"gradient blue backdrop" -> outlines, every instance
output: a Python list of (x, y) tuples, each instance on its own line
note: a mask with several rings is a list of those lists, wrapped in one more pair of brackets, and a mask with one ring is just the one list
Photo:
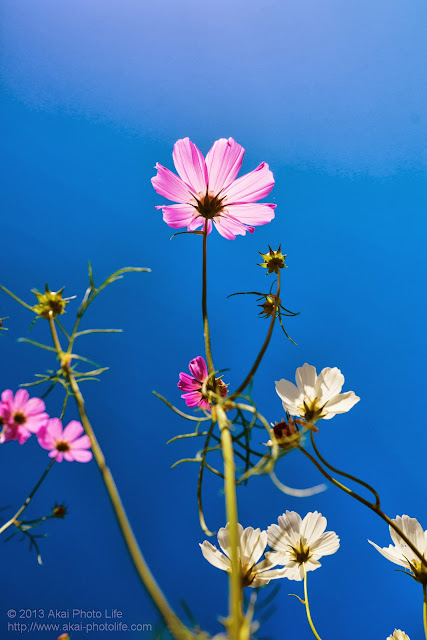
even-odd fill
[[(86, 286), (87, 260), (91, 259), (97, 281), (124, 265), (150, 266), (152, 274), (131, 275), (107, 291), (90, 312), (86, 327), (123, 327), (123, 335), (81, 338), (80, 352), (109, 367), (100, 384), (86, 385), (87, 407), (150, 566), (177, 612), (184, 596), (204, 629), (221, 631), (217, 616), (227, 612), (226, 576), (206, 563), (197, 545), (205, 538), (199, 527), (195, 494), (196, 468), (188, 465), (169, 471), (174, 460), (197, 452), (196, 441), (165, 445), (166, 440), (189, 428), (152, 395), (153, 388), (180, 404), (177, 377), (193, 356), (203, 353), (200, 306), (201, 241), (193, 235), (170, 240), (171, 232), (154, 207), (164, 201), (150, 186), (156, 160), (172, 169), (171, 153), (174, 140), (189, 135), (205, 154), (216, 138), (232, 136), (247, 149), (243, 169), (248, 172), (265, 159), (277, 178), (272, 198), (278, 204), (276, 219), (250, 236), (227, 242), (215, 233), (209, 238), (210, 311), (216, 365), (230, 368), (226, 380), (235, 386), (247, 371), (266, 331), (265, 321), (257, 318), (253, 299), (225, 298), (230, 293), (270, 285), (256, 263), (269, 243), (288, 252), (284, 303), (302, 314), (286, 323), (297, 348), (276, 333), (253, 390), (262, 412), (274, 421), (284, 414), (272, 383), (307, 361), (319, 368), (338, 365), (346, 375), (346, 385), (363, 399), (350, 413), (323, 424), (318, 440), (331, 459), (368, 480), (380, 490), (389, 515), (407, 513), (427, 524), (425, 477), (425, 323), (426, 141), (426, 5), (425, 1), (364, 0), (241, 0), (119, 1), (103, 0), (3, 0), (1, 7), (2, 87), (2, 216), (0, 281), (30, 302), (30, 288), (66, 286), (67, 295), (82, 295)], [(1, 639), (23, 637), (6, 629), (8, 608), (121, 608), (126, 622), (155, 623), (158, 617), (131, 568), (95, 465), (57, 464), (28, 513), (45, 513), (57, 499), (70, 505), (69, 518), (49, 525), (49, 538), (42, 540), (43, 566), (16, 540), (2, 547)], [(388, 529), (381, 520), (331, 487), (322, 495), (302, 500), (285, 497), (266, 479), (256, 478), (239, 491), (240, 521), (246, 526), (268, 527), (285, 509), (320, 510), (341, 538), (341, 550), (309, 577), (313, 617), (322, 638), (383, 640), (398, 626), (416, 640), (422, 638), (422, 594), (419, 585), (399, 573), (366, 542), (367, 538), (388, 546)], [(9, 331), (0, 340), (2, 370), (1, 388), (14, 388), (54, 364), (47, 354), (15, 341), (28, 331), (30, 316), (5, 296), (0, 297), (0, 316), (8, 316)], [(24, 447), (12, 442), (1, 447), (2, 504), (17, 507), (48, 461), (34, 437)], [(312, 638), (301, 603), (286, 594), (301, 590), (301, 583), (283, 583), (276, 600), (277, 610), (260, 635), (275, 638)], [(302, 488), (320, 482), (319, 474), (297, 454), (288, 456), (277, 471), (283, 481)], [(223, 498), (218, 478), (206, 478), (205, 502), (208, 525), (215, 530), (224, 524)], [(49, 413), (60, 413), (60, 393), (49, 397)], [(30, 337), (47, 340), (46, 328), (39, 322)]]

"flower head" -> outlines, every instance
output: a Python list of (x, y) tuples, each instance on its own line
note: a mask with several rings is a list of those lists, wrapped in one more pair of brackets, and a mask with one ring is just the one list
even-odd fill
[(360, 399), (353, 391), (340, 394), (344, 381), (344, 377), (338, 368), (324, 368), (318, 377), (314, 366), (306, 363), (296, 370), (296, 385), (284, 379), (276, 382), (276, 391), (282, 401), (284, 409), (291, 415), (303, 417), (310, 422), (315, 422), (320, 419), (330, 419), (337, 414), (344, 413), (350, 410)]
[(46, 426), (41, 429), (37, 435), (38, 441), (41, 447), (50, 451), (48, 457), (55, 458), (57, 462), (62, 462), (63, 458), (67, 461), (89, 462), (92, 458), (92, 452), (87, 450), (91, 447), (89, 436), (83, 435), (84, 431), (83, 426), (77, 421), (72, 421), (63, 429), (61, 421), (57, 418), (53, 418), (48, 421)]
[(9, 440), (17, 440), (21, 445), (30, 437), (32, 433), (37, 433), (41, 428), (45, 426), (49, 418), (48, 414), (45, 411), (45, 403), (39, 398), (30, 398), (27, 390), (21, 389), (14, 395), (12, 391), (8, 389), (1, 394), (0, 411), (0, 424), (3, 428), (0, 434), (0, 444)]
[(258, 265), (268, 269), (267, 275), (271, 273), (279, 273), (279, 270), (284, 268), (286, 266), (285, 262), (286, 254), (284, 256), (281, 252), (281, 244), (276, 252), (269, 247), (269, 253), (263, 254), (259, 252), (264, 260), (264, 262)]
[(58, 315), (65, 313), (65, 307), (73, 297), (67, 298), (63, 298), (62, 294), (64, 290), (64, 287), (55, 292), (51, 292), (47, 284), (45, 286), (45, 293), (41, 293), (34, 289), (32, 291), (37, 298), (38, 302), (33, 308), (34, 312), (40, 317), (48, 319), (50, 316), (54, 318)]
[(410, 640), (409, 636), (404, 632), (400, 630), (396, 629), (395, 629), (394, 633), (387, 638), (387, 640)]
[(220, 234), (227, 239), (235, 239), (236, 235), (245, 235), (246, 231), (254, 233), (254, 226), (266, 224), (274, 218), (274, 204), (256, 202), (270, 193), (274, 184), (274, 177), (267, 164), (263, 162), (253, 171), (236, 179), (243, 160), (244, 150), (233, 138), (217, 140), (212, 147), (205, 158), (188, 137), (175, 142), (173, 153), (173, 160), (179, 177), (160, 164), (156, 164), (157, 174), (152, 180), (153, 188), (162, 196), (179, 204), (158, 206), (162, 211), (164, 221), (172, 228), (187, 227), (188, 231), (193, 231), (207, 224), (207, 233), (211, 232), (213, 223)]
[[(281, 578), (282, 569), (272, 569), (277, 563), (272, 559), (265, 559), (259, 562), (267, 545), (267, 532), (250, 527), (243, 529), (242, 525), (238, 524), (239, 548), (239, 553), (241, 572), (242, 586), (259, 587), (268, 583), (273, 579)], [(208, 562), (219, 569), (229, 572), (231, 571), (229, 525), (220, 529), (217, 536), (222, 552), (209, 542), (205, 541), (200, 545), (203, 555)]]
[[(423, 584), (427, 584), (427, 569), (416, 554), (410, 548), (394, 529), (390, 525), (389, 529), (392, 540), (394, 544), (388, 547), (382, 548), (369, 540), (369, 541), (385, 558), (398, 565), (406, 568), (410, 570), (417, 581)], [(417, 520), (406, 515), (397, 516), (393, 521), (415, 546), (427, 561), (427, 531), (423, 531), (422, 527)]]
[(288, 511), (278, 518), (278, 525), (274, 524), (269, 526), (267, 531), (268, 537), (268, 543), (275, 551), (266, 554), (266, 558), (279, 565), (285, 565), (281, 575), (289, 579), (299, 581), (304, 578), (304, 571), (312, 571), (321, 566), (319, 560), (322, 556), (334, 554), (339, 549), (339, 539), (335, 532), (325, 532), (327, 522), (326, 518), (316, 511), (308, 513), (303, 519), (295, 512)]
[(179, 375), (178, 389), (185, 392), (181, 395), (188, 407), (199, 407), (208, 410), (210, 409), (209, 392), (213, 392), (215, 388), (217, 393), (224, 397), (228, 394), (227, 385), (219, 378), (215, 378), (209, 377), (206, 363), (203, 357), (199, 356), (190, 361), (189, 368), (191, 375), (181, 371)]
[(65, 505), (61, 504), (57, 504), (53, 507), (51, 515), (54, 519), (55, 518), (63, 519), (66, 515), (68, 513), (68, 509)]

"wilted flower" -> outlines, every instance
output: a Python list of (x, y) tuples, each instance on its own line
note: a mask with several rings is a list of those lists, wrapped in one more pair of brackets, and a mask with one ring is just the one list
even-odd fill
[(216, 140), (205, 159), (197, 147), (187, 137), (174, 143), (173, 160), (179, 177), (160, 164), (156, 164), (157, 174), (152, 180), (153, 188), (161, 195), (179, 204), (157, 206), (162, 210), (164, 221), (172, 228), (187, 227), (188, 231), (194, 231), (200, 227), (204, 228), (207, 219), (207, 233), (211, 232), (213, 223), (220, 234), (227, 239), (235, 239), (236, 235), (245, 235), (246, 231), (253, 233), (255, 226), (266, 224), (274, 218), (274, 204), (256, 202), (270, 193), (274, 184), (274, 177), (267, 164), (263, 162), (255, 170), (235, 180), (243, 161), (244, 150), (233, 138)]
[(0, 434), (0, 444), (9, 440), (17, 440), (21, 445), (30, 437), (32, 433), (37, 433), (47, 422), (49, 417), (45, 410), (45, 403), (39, 398), (30, 398), (28, 392), (23, 389), (18, 390), (14, 397), (12, 390), (8, 389), (1, 394), (0, 411), (0, 424), (3, 428)]
[(268, 544), (276, 551), (267, 553), (266, 557), (277, 565), (285, 565), (282, 571), (282, 576), (292, 580), (301, 581), (304, 577), (304, 567), (306, 572), (314, 570), (321, 566), (319, 560), (322, 556), (334, 554), (339, 549), (339, 538), (335, 532), (325, 532), (327, 522), (326, 518), (316, 511), (308, 513), (303, 520), (298, 513), (288, 511), (278, 518), (278, 525), (273, 524), (268, 527)]
[(286, 254), (284, 256), (281, 252), (281, 245), (279, 245), (278, 251), (273, 251), (269, 246), (269, 253), (265, 254), (259, 252), (264, 260), (264, 262), (258, 265), (268, 269), (268, 274), (273, 273), (279, 273), (279, 270), (284, 268), (286, 266), (285, 262)]
[(77, 421), (71, 421), (63, 430), (61, 421), (57, 418), (49, 419), (47, 426), (43, 427), (37, 435), (38, 440), (41, 447), (50, 451), (49, 457), (55, 458), (57, 462), (62, 462), (63, 458), (67, 461), (89, 462), (92, 458), (92, 452), (87, 450), (91, 447), (89, 436), (85, 435), (80, 435), (84, 433), (83, 426)]
[(208, 391), (213, 392), (216, 386), (216, 392), (225, 397), (228, 392), (227, 385), (219, 378), (209, 378), (207, 366), (203, 357), (199, 356), (190, 361), (189, 365), (189, 369), (192, 375), (182, 372), (179, 375), (178, 389), (186, 392), (181, 395), (188, 407), (198, 407), (209, 410), (210, 404), (208, 397)]
[(410, 640), (409, 636), (404, 632), (400, 630), (396, 629), (395, 629), (394, 633), (387, 638), (387, 640)]
[[(245, 587), (249, 586), (254, 588), (267, 584), (273, 579), (283, 577), (283, 569), (271, 569), (277, 564), (273, 558), (259, 561), (267, 545), (267, 532), (250, 527), (243, 529), (242, 525), (238, 524), (239, 546), (239, 553), (241, 570), (242, 584)], [(219, 569), (229, 572), (231, 571), (231, 548), (229, 536), (229, 524), (224, 528), (219, 529), (217, 537), (222, 552), (206, 540), (200, 545), (203, 555), (208, 562)]]
[(344, 381), (344, 377), (338, 368), (324, 368), (317, 377), (315, 367), (306, 363), (296, 370), (296, 385), (284, 379), (276, 382), (276, 391), (283, 403), (284, 409), (293, 416), (300, 416), (310, 422), (315, 422), (320, 419), (330, 419), (337, 414), (344, 413), (350, 410), (360, 399), (353, 391), (340, 394)]
[[(369, 541), (385, 558), (398, 565), (406, 568), (410, 570), (417, 581), (423, 584), (427, 584), (427, 569), (419, 558), (393, 528), (390, 525), (389, 530), (394, 545), (389, 545), (389, 547), (381, 548), (373, 542)], [(427, 561), (427, 531), (423, 531), (422, 527), (417, 520), (406, 515), (396, 517), (393, 521), (414, 545)]]

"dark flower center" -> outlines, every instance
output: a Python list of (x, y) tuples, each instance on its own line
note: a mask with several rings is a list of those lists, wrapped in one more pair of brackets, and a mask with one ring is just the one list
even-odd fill
[(22, 425), (26, 423), (27, 419), (25, 415), (22, 412), (18, 411), (13, 415), (13, 419), (16, 425)]
[(198, 197), (194, 197), (197, 203), (194, 208), (199, 212), (199, 214), (203, 217), (210, 220), (219, 215), (224, 208), (223, 202), (224, 198), (219, 197), (219, 195), (215, 195), (207, 190), (205, 196), (201, 193), (198, 194)]
[(66, 442), (60, 441), (56, 443), (56, 450), (60, 452), (66, 452), (70, 450), (70, 447), (68, 442)]

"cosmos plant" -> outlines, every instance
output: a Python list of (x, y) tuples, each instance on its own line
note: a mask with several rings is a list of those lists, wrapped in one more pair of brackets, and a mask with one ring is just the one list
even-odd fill
[[(256, 295), (261, 319), (267, 323), (265, 339), (245, 376), (234, 386), (228, 380), (227, 362), (218, 363), (212, 349), (207, 297), (208, 279), (207, 261), (208, 239), (214, 228), (220, 235), (226, 252), (232, 245), (228, 242), (274, 220), (276, 204), (264, 201), (274, 187), (273, 173), (265, 162), (239, 177), (245, 149), (232, 138), (216, 140), (205, 157), (189, 137), (176, 141), (172, 155), (176, 173), (157, 162), (152, 184), (157, 194), (171, 203), (157, 205), (167, 226), (201, 238), (201, 261), (200, 268), (204, 353), (196, 355), (196, 339), (188, 336), (188, 359), (175, 376), (182, 400), (177, 406), (156, 390), (155, 395), (192, 427), (168, 441), (197, 442), (197, 454), (192, 451), (173, 465), (192, 464), (197, 467), (196, 492), (202, 539), (200, 546), (202, 557), (216, 569), (221, 570), (228, 582), (229, 612), (217, 612), (223, 628), (216, 635), (180, 615), (172, 608), (148, 565), (124, 509), (118, 489), (88, 415), (82, 390), (87, 381), (98, 379), (105, 369), (76, 352), (80, 336), (102, 332), (115, 333), (117, 329), (80, 329), (89, 307), (103, 290), (130, 272), (150, 272), (147, 268), (127, 267), (115, 272), (97, 286), (89, 264), (89, 284), (75, 312), (75, 320), (68, 321), (75, 296), (64, 298), (64, 287), (54, 292), (46, 285), (44, 292), (32, 289), (35, 299), (27, 303), (1, 284), (0, 289), (22, 307), (36, 321), (44, 324), (47, 343), (39, 343), (24, 337), (21, 341), (51, 352), (55, 366), (15, 391), (7, 388), (0, 395), (0, 449), (6, 456), (14, 447), (20, 452), (30, 438), (37, 441), (41, 465), (48, 463), (23, 504), (0, 527), (0, 535), (7, 533), (6, 541), (20, 533), (41, 560), (41, 552), (34, 529), (66, 516), (67, 506), (58, 503), (43, 515), (24, 519), (48, 473), (66, 472), (69, 462), (97, 464), (128, 551), (144, 588), (148, 591), (170, 635), (177, 640), (247, 640), (258, 637), (260, 626), (258, 604), (274, 585), (294, 582), (301, 595), (293, 594), (305, 608), (308, 628), (316, 639), (327, 638), (328, 629), (318, 630), (313, 621), (308, 596), (308, 574), (321, 569), (324, 560), (334, 570), (328, 556), (339, 554), (340, 537), (327, 527), (327, 518), (319, 512), (271, 514), (271, 524), (263, 529), (256, 521), (240, 524), (238, 497), (242, 484), (250, 491), (253, 476), (265, 475), (272, 479), (271, 490), (300, 498), (316, 495), (327, 487), (323, 484), (302, 489), (290, 487), (277, 477), (286, 470), (286, 455), (305, 457), (330, 485), (363, 505), (388, 525), (393, 544), (383, 548), (372, 542), (375, 549), (412, 578), (423, 591), (423, 623), (427, 640), (427, 533), (416, 519), (405, 515), (392, 518), (384, 512), (378, 491), (367, 482), (331, 464), (319, 450), (318, 432), (328, 437), (328, 420), (343, 420), (361, 399), (346, 387), (343, 374), (337, 366), (319, 368), (306, 362), (293, 373), (283, 360), (283, 379), (269, 382), (278, 395), (277, 405), (269, 407), (270, 415), (264, 417), (252, 395), (252, 383), (278, 324), (282, 329), (291, 350), (297, 348), (287, 332), (288, 319), (298, 315), (283, 306), (281, 282), (287, 267), (280, 243), (275, 237), (273, 247), (260, 247), (262, 273), (269, 279), (270, 287), (231, 295)], [(205, 510), (205, 476), (212, 473), (224, 495), (224, 516), (217, 534), (217, 545), (210, 541), (215, 534), (206, 524), (210, 517)], [(408, 635), (397, 627), (391, 636), (390, 631), (398, 622), (391, 619), (383, 635), (390, 640), (408, 640)], [(60, 406), (56, 404), (48, 393), (56, 386), (64, 391)], [(212, 567), (205, 566), (200, 588), (206, 588)], [(6, 318), (0, 318), (0, 331), (7, 331)], [(36, 394), (40, 384), (45, 392)], [(339, 530), (339, 520), (331, 525)], [(315, 577), (322, 581), (322, 570)]]

